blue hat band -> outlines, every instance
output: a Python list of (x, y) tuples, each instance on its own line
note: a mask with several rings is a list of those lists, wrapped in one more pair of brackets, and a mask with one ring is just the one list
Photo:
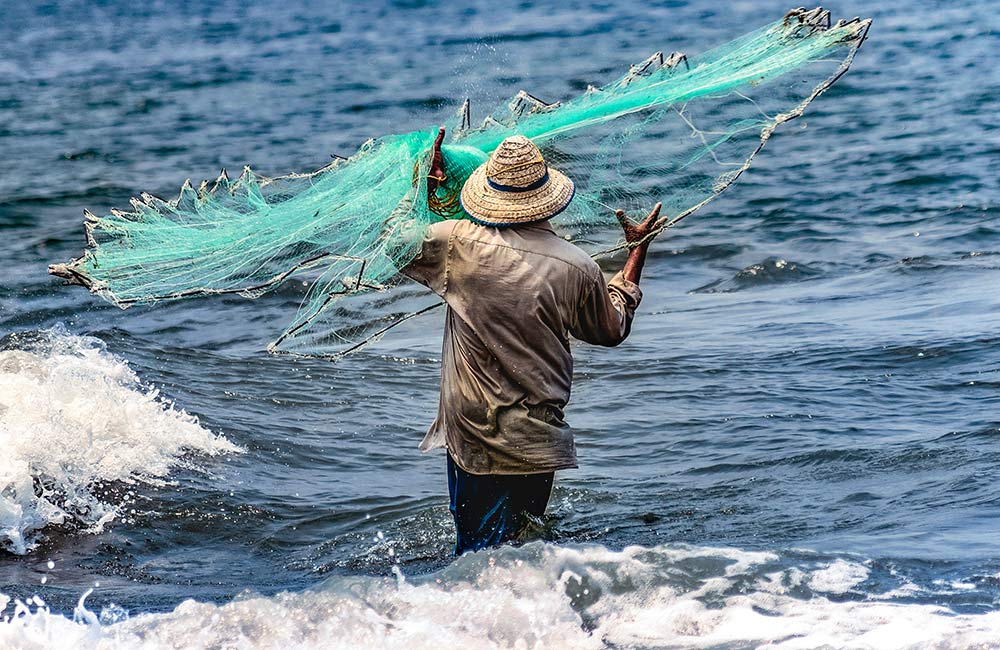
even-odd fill
[(487, 184), (492, 188), (498, 191), (505, 192), (525, 192), (537, 189), (543, 186), (550, 179), (547, 167), (545, 174), (538, 180), (526, 186), (513, 186), (501, 184), (494, 181), (487, 177)]

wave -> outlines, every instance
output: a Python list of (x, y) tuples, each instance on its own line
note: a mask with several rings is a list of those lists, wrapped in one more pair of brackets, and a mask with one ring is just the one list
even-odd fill
[(0, 341), (0, 484), (0, 547), (16, 554), (26, 554), (40, 543), (43, 529), (54, 526), (76, 531), (99, 532), (123, 511), (135, 494), (127, 487), (138, 483), (155, 484), (164, 480), (173, 468), (184, 463), (187, 452), (211, 455), (239, 450), (235, 445), (199, 425), (198, 420), (164, 400), (156, 390), (143, 385), (126, 363), (108, 352), (99, 339), (71, 335), (61, 328), (10, 335)]
[(820, 275), (820, 271), (806, 265), (774, 257), (770, 257), (759, 263), (753, 264), (739, 271), (730, 278), (717, 280), (693, 290), (692, 293), (727, 293), (769, 285), (800, 281), (813, 278)]
[(222, 605), (187, 600), (166, 614), (144, 614), (130, 618), (125, 610), (113, 605), (97, 614), (86, 609), (83, 598), (72, 617), (51, 613), (37, 597), (26, 603), (0, 596), (0, 646), (59, 649), (176, 648), (352, 648), (546, 648), (755, 648), (794, 649), (844, 647), (900, 649), (993, 647), (1000, 635), (1000, 612), (958, 614), (944, 606), (911, 602), (921, 588), (912, 585), (872, 594), (869, 562), (839, 557), (810, 557), (798, 551), (783, 557), (775, 553), (689, 546), (631, 547), (616, 552), (600, 546), (563, 547), (537, 542), (526, 546), (464, 556), (440, 572), (408, 579), (397, 568), (395, 577), (337, 576), (309, 591), (268, 597), (246, 596)]

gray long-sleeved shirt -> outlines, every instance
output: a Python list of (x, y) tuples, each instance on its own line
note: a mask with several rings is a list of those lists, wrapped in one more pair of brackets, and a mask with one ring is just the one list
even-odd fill
[(473, 474), (530, 474), (577, 467), (572, 431), (563, 419), (563, 410), (570, 397), (573, 366), (569, 336), (597, 345), (615, 346), (627, 337), (641, 294), (639, 287), (618, 274), (607, 284), (598, 266), (584, 251), (557, 235), (547, 222), (504, 228), (485, 227), (466, 220), (449, 220), (432, 225), (424, 238), (419, 256), (403, 269), (404, 274), (433, 290), (447, 302), (438, 416), (420, 446), (425, 451), (445, 445), (461, 469)]

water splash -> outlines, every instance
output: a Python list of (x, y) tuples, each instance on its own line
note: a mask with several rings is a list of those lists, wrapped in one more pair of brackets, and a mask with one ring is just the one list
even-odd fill
[(442, 647), (580, 649), (685, 647), (690, 648), (761, 647), (787, 649), (839, 647), (873, 647), (882, 649), (967, 648), (993, 647), (1000, 634), (1000, 612), (961, 615), (941, 606), (867, 600), (861, 592), (845, 595), (865, 573), (861, 564), (841, 558), (793, 561), (774, 553), (690, 546), (630, 547), (618, 552), (598, 546), (568, 548), (538, 543), (465, 556), (441, 572), (419, 577), (336, 577), (312, 590), (271, 597), (245, 597), (223, 605), (188, 600), (167, 614), (147, 614), (122, 620), (120, 614), (99, 617), (79, 606), (73, 620), (52, 613), (42, 605), (18, 602), (0, 625), (0, 644), (30, 647), (89, 649), (207, 647), (272, 648), (404, 648), (416, 650)]
[(200, 426), (197, 419), (172, 406), (156, 390), (143, 385), (126, 363), (108, 352), (98, 339), (71, 335), (62, 329), (11, 335), (0, 341), (0, 447), (4, 452), (0, 457), (0, 547), (16, 554), (27, 553), (39, 543), (41, 530), (52, 525), (99, 533), (133, 497), (131, 491), (115, 486), (162, 482), (173, 468), (183, 463), (187, 451), (211, 455), (238, 450), (234, 444)]

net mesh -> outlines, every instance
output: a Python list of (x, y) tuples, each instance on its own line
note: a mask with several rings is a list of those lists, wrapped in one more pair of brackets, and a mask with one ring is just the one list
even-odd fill
[(426, 292), (400, 281), (399, 270), (418, 254), (421, 230), (443, 218), (466, 218), (456, 199), (463, 180), (507, 137), (520, 133), (536, 142), (551, 165), (569, 175), (577, 185), (577, 197), (555, 224), (597, 257), (623, 249), (613, 211), (620, 208), (637, 217), (659, 200), (671, 227), (725, 190), (750, 164), (777, 126), (800, 115), (808, 104), (845, 73), (869, 29), (870, 20), (831, 21), (828, 11), (795, 9), (776, 22), (696, 56), (655, 53), (615, 81), (563, 103), (546, 103), (522, 91), (487, 117), (479, 127), (471, 127), (469, 102), (447, 123), (450, 140), (442, 149), (448, 180), (426, 201), (428, 157), (437, 129), (383, 137), (363, 144), (351, 158), (336, 160), (317, 172), (268, 178), (247, 169), (234, 181), (225, 174), (196, 188), (186, 181), (177, 198), (168, 202), (146, 194), (131, 200), (132, 210), (113, 210), (104, 217), (86, 213), (87, 249), (79, 259), (50, 267), (50, 272), (87, 288), (121, 307), (200, 295), (234, 293), (255, 298), (293, 276), (310, 286), (293, 321), (268, 348), (271, 352), (336, 357), (379, 337), (393, 325), (440, 303)]

